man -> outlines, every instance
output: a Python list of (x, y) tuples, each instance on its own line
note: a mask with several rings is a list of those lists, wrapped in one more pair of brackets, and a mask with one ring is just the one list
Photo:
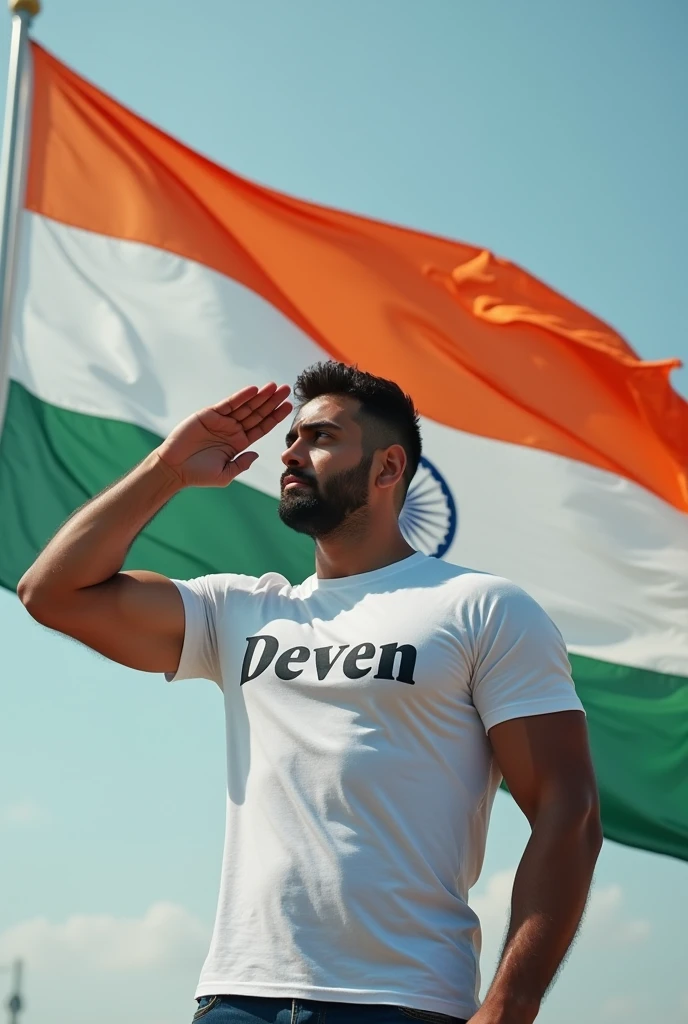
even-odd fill
[[(471, 1019), (472, 1024), (531, 1024), (580, 922), (601, 840), (597, 798), (582, 708), (573, 689), (563, 640), (540, 606), (508, 581), (444, 563), (412, 550), (399, 529), (398, 515), (422, 451), (413, 401), (391, 382), (335, 362), (311, 366), (296, 382), (297, 413), (287, 436), (279, 514), (285, 523), (315, 540), (316, 574), (297, 587), (273, 572), (257, 578), (228, 573), (179, 582), (146, 571), (120, 571), (128, 549), (148, 521), (184, 486), (227, 486), (258, 457), (247, 448), (289, 415), (288, 386), (250, 387), (186, 419), (141, 465), (73, 515), (19, 583), (19, 596), (35, 618), (125, 665), (178, 678), (207, 677), (224, 691), (228, 745), (227, 831), (217, 920), (197, 992), (197, 1017), (207, 1024), (256, 1024), (260, 1021), (377, 1024)], [(481, 1008), (477, 1008), (479, 924), (465, 900), (481, 869), (489, 812), (502, 775), (533, 829), (515, 879), (509, 930), (498, 970)]]

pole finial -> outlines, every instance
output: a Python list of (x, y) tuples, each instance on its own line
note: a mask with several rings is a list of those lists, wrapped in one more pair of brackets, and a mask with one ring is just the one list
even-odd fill
[(32, 18), (40, 14), (41, 6), (40, 0), (8, 0), (8, 6), (12, 14), (17, 14), (23, 11), (29, 14)]

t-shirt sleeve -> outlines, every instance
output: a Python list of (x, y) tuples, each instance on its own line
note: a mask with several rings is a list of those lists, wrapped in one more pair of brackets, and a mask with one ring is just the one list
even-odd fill
[(182, 598), (185, 616), (185, 632), (180, 662), (176, 672), (165, 674), (168, 681), (201, 678), (211, 679), (223, 690), (223, 653), (227, 648), (230, 625), (246, 606), (246, 600), (262, 600), (268, 594), (289, 589), (288, 581), (278, 573), (267, 573), (259, 578), (240, 574), (224, 573), (204, 576), (189, 580), (173, 580)]
[(570, 710), (584, 710), (573, 685), (565, 643), (558, 629), (539, 604), (517, 586), (506, 581), (496, 581), (476, 604), (474, 611), (474, 644), (475, 656), (472, 677), (473, 701), (487, 731), (499, 723), (517, 718)]
[(212, 575), (189, 580), (173, 580), (181, 595), (185, 614), (185, 628), (183, 646), (179, 665), (175, 673), (166, 673), (166, 680), (173, 681), (195, 678), (204, 678), (212, 680), (222, 688), (222, 677), (218, 641), (218, 626), (226, 588), (222, 577)]

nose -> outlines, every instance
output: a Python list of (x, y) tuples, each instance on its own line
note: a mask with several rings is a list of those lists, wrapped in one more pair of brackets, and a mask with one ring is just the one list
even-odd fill
[(306, 462), (306, 448), (302, 438), (298, 438), (281, 454), (281, 460), (286, 468), (303, 468)]

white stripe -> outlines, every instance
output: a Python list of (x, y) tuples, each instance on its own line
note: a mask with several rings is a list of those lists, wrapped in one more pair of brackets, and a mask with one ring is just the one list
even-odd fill
[[(43, 400), (66, 409), (136, 424), (165, 437), (181, 419), (245, 386), (272, 380), (293, 383), (298, 370), (326, 356), (311, 340), (276, 309), (247, 288), (206, 267), (146, 245), (120, 241), (56, 223), (39, 215), (24, 213), (10, 375)], [(251, 485), (274, 494), (273, 471), (266, 467), (262, 458), (251, 471)], [(280, 453), (284, 430), (257, 450)]]
[(465, 434), (426, 420), (422, 427), (427, 454), (446, 478), (457, 504), (459, 522), (455, 540), (445, 557), (454, 563), (467, 564), (514, 580), (540, 602), (559, 626), (571, 651), (608, 661), (688, 676), (688, 517), (627, 479), (545, 452)]
[[(26, 214), (10, 375), (43, 400), (67, 409), (135, 423), (163, 436), (186, 415), (245, 385), (271, 379), (292, 382), (303, 367), (326, 356), (314, 342), (257, 294), (205, 267), (148, 246), (106, 238)], [(426, 454), (447, 480), (459, 508), (459, 528), (447, 559), (512, 578), (541, 602), (560, 627), (571, 650), (605, 660), (688, 676), (688, 517), (626, 479), (548, 453), (476, 437), (425, 420), (423, 427)], [(262, 456), (244, 482), (277, 496), (282, 437), (273, 433), (258, 446)]]

